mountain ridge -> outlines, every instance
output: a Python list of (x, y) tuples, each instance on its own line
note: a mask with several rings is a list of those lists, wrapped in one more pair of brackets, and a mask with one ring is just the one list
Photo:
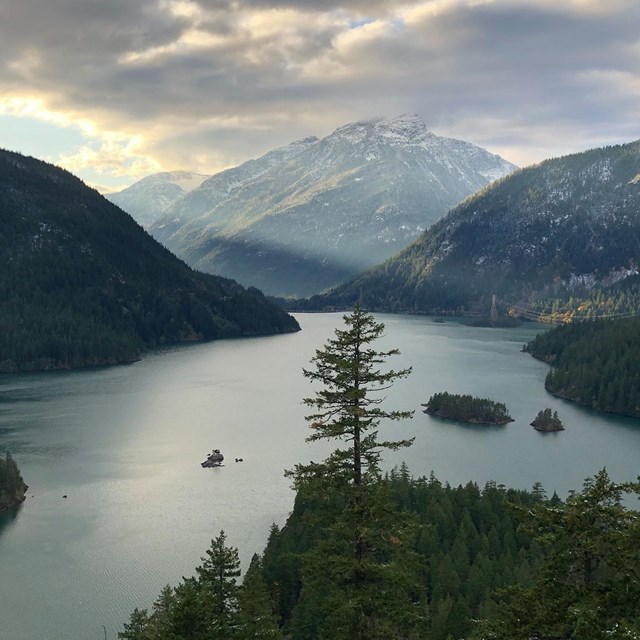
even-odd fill
[(403, 248), (452, 206), (496, 177), (514, 170), (515, 165), (470, 143), (434, 135), (416, 114), (407, 114), (394, 118), (371, 120), (345, 124), (322, 139), (311, 137), (281, 148), (280, 156), (269, 154), (214, 176), (186, 196), (175, 202), (149, 230), (153, 235), (193, 267), (239, 280), (275, 295), (312, 294), (340, 282)]
[(488, 310), (492, 294), (527, 301), (573, 287), (598, 284), (605, 287), (636, 272), (640, 257), (640, 183), (637, 179), (640, 168), (640, 140), (625, 144), (596, 149), (549, 160), (517, 171), (469, 197), (426, 231), (417, 241), (395, 256), (339, 287), (325, 297), (318, 296), (309, 306), (353, 304), (363, 290), (366, 303), (373, 309), (422, 312), (469, 311), (476, 305)]
[(148, 176), (121, 191), (105, 195), (105, 198), (117, 205), (134, 217), (138, 223), (146, 229), (153, 224), (162, 213), (177, 200), (202, 184), (210, 176), (186, 171), (159, 172)]

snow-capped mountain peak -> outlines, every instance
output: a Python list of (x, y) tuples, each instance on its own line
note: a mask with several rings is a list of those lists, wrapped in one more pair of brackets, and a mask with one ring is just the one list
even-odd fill
[(417, 114), (405, 114), (391, 118), (381, 118), (344, 124), (322, 139), (310, 137), (273, 150), (260, 157), (216, 174), (172, 205), (150, 229), (152, 234), (193, 267), (230, 277), (276, 295), (309, 295), (335, 284), (402, 249), (450, 208), (491, 181), (514, 170), (515, 166), (475, 145), (433, 134)]
[(427, 128), (421, 117), (416, 114), (403, 114), (403, 115), (391, 118), (379, 118), (351, 123), (340, 126), (326, 138), (327, 140), (344, 142), (352, 144), (359, 144), (364, 142), (375, 143), (384, 143), (396, 146), (421, 144), (430, 138), (436, 137)]
[(391, 145), (415, 145), (422, 144), (432, 139), (437, 138), (437, 136), (428, 130), (422, 118), (416, 114), (404, 114), (397, 117), (377, 121), (374, 126), (377, 135), (388, 141)]

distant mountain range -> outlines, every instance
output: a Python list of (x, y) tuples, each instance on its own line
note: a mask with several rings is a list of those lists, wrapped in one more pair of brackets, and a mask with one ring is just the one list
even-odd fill
[[(148, 228), (151, 234), (195, 268), (235, 279), (244, 284), (253, 285), (272, 295), (307, 296), (337, 284), (398, 252), (453, 206), (486, 184), (513, 171), (516, 167), (505, 160), (467, 142), (435, 136), (418, 116), (408, 115), (395, 118), (344, 125), (322, 140), (312, 137), (272, 151), (261, 157), (215, 175), (187, 194), (180, 197)], [(133, 204), (119, 203), (135, 216)]]
[(157, 243), (129, 216), (71, 174), (38, 160), (0, 149), (0, 300), (0, 371), (55, 369), (135, 361), (142, 350), (161, 344), (191, 340), (285, 332), (299, 329), (295, 320), (271, 304), (255, 289), (246, 290), (235, 282), (194, 271)]
[(493, 293), (509, 301), (529, 302), (537, 299), (613, 285), (626, 278), (636, 280), (640, 258), (640, 140), (629, 144), (592, 150), (548, 161), (516, 172), (466, 200), (421, 235), (419, 239), (397, 255), (337, 288), (326, 296), (315, 296), (309, 303), (310, 308), (352, 304), (360, 298), (369, 309), (411, 312), (469, 311), (475, 308), (488, 310)]
[(127, 212), (146, 229), (150, 226), (176, 201), (201, 185), (203, 181), (211, 176), (183, 171), (174, 171), (158, 173), (148, 176), (119, 192), (105, 195), (106, 198)]

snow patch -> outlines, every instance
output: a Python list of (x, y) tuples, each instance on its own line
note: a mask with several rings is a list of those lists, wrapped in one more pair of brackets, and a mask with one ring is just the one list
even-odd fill
[(639, 275), (638, 266), (633, 265), (629, 268), (613, 269), (604, 277), (598, 280), (595, 274), (591, 273), (583, 274), (572, 274), (568, 282), (564, 282), (568, 289), (571, 290), (584, 287), (588, 290), (592, 290), (595, 286), (599, 285), (605, 287), (609, 287), (631, 276)]

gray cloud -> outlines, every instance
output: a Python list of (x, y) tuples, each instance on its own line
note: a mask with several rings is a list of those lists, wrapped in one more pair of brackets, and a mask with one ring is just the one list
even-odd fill
[(77, 56), (93, 58), (99, 55), (116, 56), (123, 50), (156, 45), (172, 41), (179, 35), (186, 21), (161, 10), (157, 0), (107, 0), (53, 0), (47, 3), (36, 0), (21, 0), (17, 2), (3, 0), (1, 31), (2, 35), (1, 46), (7, 54), (27, 48), (36, 48), (46, 55), (71, 60), (71, 56)]
[(199, 6), (209, 9), (220, 10), (245, 9), (293, 9), (307, 13), (315, 13), (340, 10), (369, 15), (378, 15), (382, 11), (389, 11), (402, 5), (409, 5), (414, 4), (416, 0), (349, 0), (345, 1), (340, 0), (235, 0), (195, 0)]
[(309, 2), (254, 0), (227, 1), (209, 0), (173, 4), (167, 0), (49, 0), (22, 0), (18, 3), (0, 0), (4, 4), (0, 29), (0, 85), (9, 95), (40, 95), (51, 108), (81, 112), (112, 129), (146, 133), (149, 151), (166, 166), (190, 166), (203, 170), (237, 162), (300, 136), (325, 133), (345, 121), (404, 111), (417, 111), (436, 132), (472, 139), (520, 163), (597, 144), (640, 137), (640, 35), (640, 2), (613, 0), (607, 4), (582, 0), (553, 3), (549, 0), (498, 0), (482, 3), (453, 0), (425, 1), (421, 10), (414, 2), (317, 0)]

